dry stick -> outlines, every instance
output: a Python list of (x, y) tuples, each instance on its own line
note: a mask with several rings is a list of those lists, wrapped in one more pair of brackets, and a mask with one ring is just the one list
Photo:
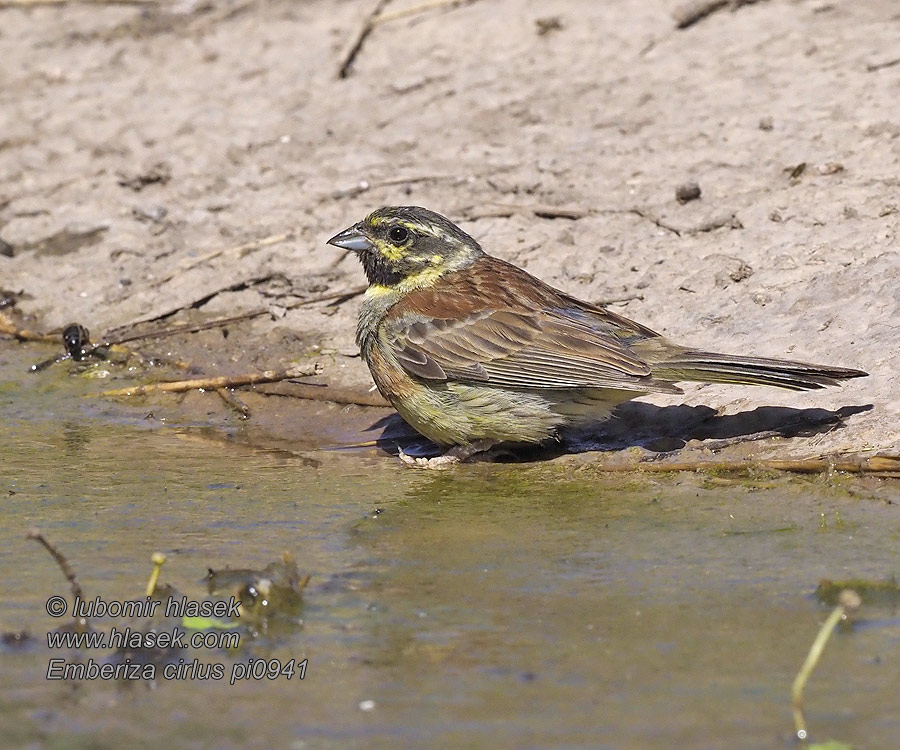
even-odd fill
[[(465, 212), (465, 217), (471, 220), (483, 218), (506, 217), (519, 213), (529, 212), (538, 217), (551, 219), (560, 218), (575, 220), (591, 215), (591, 210), (577, 207), (571, 208), (542, 205), (507, 205), (494, 203), (492, 208)], [(739, 228), (743, 226), (735, 214), (731, 213), (716, 216), (694, 227), (680, 229), (665, 222), (645, 209), (636, 207), (628, 209), (615, 209), (598, 211), (601, 213), (611, 213), (615, 214), (628, 213), (636, 215), (677, 236), (709, 232), (722, 227)]]
[[(129, 336), (104, 340), (103, 345), (109, 346), (146, 338), (162, 338), (183, 333), (193, 333), (261, 316), (271, 312), (266, 308), (259, 308), (246, 313), (196, 324), (187, 324), (170, 328), (134, 334)], [(368, 286), (359, 286), (344, 291), (331, 293), (317, 297), (301, 300), (287, 305), (285, 309), (292, 309), (324, 301), (340, 300), (342, 302), (365, 292)], [(121, 330), (151, 321), (145, 320), (131, 322), (112, 331)]]
[(454, 175), (422, 175), (410, 177), (398, 177), (370, 182), (369, 180), (363, 179), (359, 180), (356, 184), (346, 188), (341, 188), (331, 192), (330, 196), (335, 199), (354, 197), (369, 190), (381, 187), (386, 187), (401, 184), (412, 184), (433, 181), (451, 181), (449, 180), (462, 181), (465, 179)]
[(206, 294), (199, 298), (164, 312), (117, 327), (113, 331), (142, 324), (163, 321), (185, 310), (198, 308), (205, 304), (218, 295), (229, 292), (246, 290), (262, 284), (270, 280), (278, 274), (271, 274), (255, 277), (232, 283)]
[(589, 214), (589, 211), (582, 209), (572, 209), (559, 207), (545, 206), (533, 206), (529, 208), (537, 217), (550, 219), (561, 218), (576, 220), (583, 218)]
[(377, 0), (376, 4), (366, 18), (358, 33), (354, 42), (343, 59), (338, 75), (339, 79), (344, 79), (348, 77), (351, 69), (366, 40), (371, 33), (375, 26), (374, 19), (380, 14), (384, 7), (388, 4), (389, 0)]
[(477, 0), (433, 0), (418, 5), (388, 13), (382, 12), (390, 0), (379, 0), (367, 17), (354, 42), (344, 58), (338, 74), (339, 78), (343, 79), (348, 77), (355, 59), (360, 53), (364, 44), (376, 25), (415, 15), (428, 10), (444, 7), (451, 9), (457, 7), (477, 2)]
[(688, 28), (708, 16), (724, 8), (729, 4), (729, 0), (700, 0), (690, 2), (675, 9), (672, 14), (676, 24), (676, 28), (681, 29)]
[(242, 257), (252, 251), (268, 246), (286, 241), (293, 237), (294, 233), (290, 231), (268, 236), (257, 240), (253, 240), (234, 247), (222, 248), (208, 253), (181, 265), (166, 276), (156, 281), (153, 286), (157, 287), (169, 281), (177, 275), (208, 262), (226, 253), (235, 253)]
[[(271, 313), (267, 308), (259, 308), (246, 313), (196, 324), (186, 324), (170, 328), (134, 334), (128, 336), (104, 340), (103, 345), (110, 346), (147, 338), (162, 338), (185, 333), (194, 333), (262, 316)], [(286, 306), (289, 309), (313, 304), (318, 302), (349, 299), (366, 291), (367, 285), (299, 301)], [(140, 321), (121, 326), (118, 330), (135, 326), (148, 321)]]
[(603, 472), (621, 472), (636, 471), (659, 472), (708, 471), (746, 472), (759, 469), (803, 473), (816, 473), (828, 471), (835, 471), (851, 473), (881, 473), (887, 476), (900, 476), (900, 456), (877, 455), (864, 459), (851, 460), (814, 458), (800, 459), (754, 459), (732, 460), (703, 460), (668, 462), (642, 462), (635, 464), (592, 465), (595, 470)]
[(57, 342), (59, 339), (59, 334), (50, 334), (32, 331), (25, 329), (19, 329), (8, 316), (0, 312), (0, 334), (6, 334), (12, 336), (18, 340), (23, 341)]
[(371, 189), (401, 184), (410, 184), (427, 182), (451, 181), (457, 184), (461, 184), (469, 178), (484, 177), (511, 171), (515, 169), (518, 165), (509, 164), (505, 165), (497, 165), (470, 175), (467, 177), (456, 174), (428, 174), (413, 176), (401, 176), (379, 180), (373, 180), (361, 179), (354, 185), (348, 188), (338, 189), (320, 198), (319, 202), (333, 198), (352, 197)]
[[(183, 333), (194, 333), (269, 314), (269, 309), (259, 308), (250, 312), (197, 324), (187, 324), (166, 329), (139, 333), (117, 338), (108, 336), (102, 341), (86, 351), (87, 356), (100, 348), (118, 346), (125, 343), (148, 338), (163, 338)], [(59, 338), (58, 334), (47, 334), (20, 329), (6, 316), (0, 311), (0, 334), (9, 334), (22, 341), (36, 341), (56, 343)], [(286, 307), (292, 309), (324, 301), (337, 301), (341, 303), (365, 292), (368, 287), (364, 285), (346, 290), (299, 301)], [(181, 369), (192, 369), (189, 363), (176, 361), (169, 363)], [(121, 330), (146, 321), (139, 321), (113, 330)], [(126, 350), (129, 355), (133, 354), (141, 356), (139, 352)], [(238, 410), (243, 412), (245, 407)]]
[(671, 32), (670, 32), (657, 39), (652, 37), (649, 42), (639, 51), (638, 56), (643, 57), (645, 56), (654, 49), (661, 43), (671, 36)]
[(833, 432), (842, 426), (842, 422), (838, 421), (833, 425), (826, 431), (820, 433), (813, 438), (809, 442), (809, 448), (817, 445), (820, 443)]
[(743, 444), (748, 442), (776, 437), (784, 437), (783, 431), (775, 430), (766, 430), (749, 434), (720, 439), (706, 439), (702, 441), (702, 448), (707, 451), (717, 451), (735, 444)]
[(203, 26), (208, 27), (221, 22), (226, 21), (239, 15), (253, 6), (259, 4), (257, 0), (246, 0), (246, 2), (239, 3), (235, 5), (225, 3), (220, 9), (209, 12), (202, 11), (203, 4), (198, 3), (196, 8), (202, 12), (194, 12), (192, 21), (203, 21)]
[(359, 295), (364, 293), (368, 287), (367, 285), (361, 285), (344, 291), (331, 293), (317, 297), (298, 301), (287, 306), (287, 309), (292, 309), (313, 304), (318, 302), (338, 300), (341, 303)]
[(746, 5), (754, 4), (760, 0), (695, 0), (679, 7), (672, 14), (676, 22), (676, 29), (686, 29), (706, 17), (726, 7), (736, 10)]
[[(184, 333), (193, 333), (268, 314), (268, 309), (260, 308), (250, 312), (197, 324), (187, 324), (165, 329), (135, 334), (110, 340), (105, 340), (103, 345), (110, 346), (147, 338), (162, 338)], [(121, 326), (125, 328), (130, 326)]]
[(89, 397), (110, 397), (144, 395), (149, 393), (166, 392), (184, 392), (197, 389), (211, 390), (263, 383), (276, 382), (290, 378), (314, 376), (321, 373), (321, 365), (317, 363), (312, 367), (294, 367), (281, 370), (271, 370), (235, 376), (224, 376), (148, 384), (105, 391), (95, 394), (85, 394)]
[(227, 388), (217, 388), (215, 392), (219, 395), (221, 399), (243, 419), (247, 419), (251, 416), (251, 412), (248, 406), (241, 401)]
[(477, 0), (430, 0), (430, 2), (426, 2), (410, 7), (387, 13), (379, 13), (372, 21), (373, 26), (383, 23), (392, 21), (418, 14), (425, 11), (442, 7), (446, 7), (449, 9), (477, 2)]
[(593, 303), (598, 306), (603, 306), (627, 302), (634, 300), (643, 300), (645, 295), (637, 293), (618, 297), (602, 298)]
[(551, 219), (562, 218), (576, 220), (586, 217), (591, 213), (588, 209), (559, 207), (539, 204), (535, 205), (517, 205), (489, 204), (495, 207), (466, 213), (468, 219), (509, 217), (515, 214), (528, 212), (538, 217)]
[(874, 72), (883, 69), (895, 66), (900, 64), (900, 58), (896, 58), (879, 63), (873, 63), (867, 64), (866, 68), (868, 72)]
[(84, 599), (83, 592), (75, 574), (74, 570), (64, 555), (50, 542), (46, 538), (38, 528), (32, 528), (26, 533), (26, 538), (38, 541), (51, 555), (54, 559), (69, 582), (73, 596)]
[(802, 709), (803, 703), (803, 691), (808, 680), (819, 660), (827, 642), (838, 623), (847, 616), (847, 612), (858, 608), (861, 604), (861, 598), (856, 592), (846, 588), (839, 596), (840, 604), (834, 609), (820, 629), (792, 686), (792, 706), (796, 730), (796, 735), (799, 740), (805, 740), (808, 736), (806, 725)]
[(652, 214), (642, 209), (635, 207), (626, 211), (626, 213), (631, 213), (649, 221), (659, 227), (681, 237), (682, 231), (664, 222)]
[(433, 175), (403, 176), (381, 180), (371, 183), (370, 187), (375, 188), (395, 185), (412, 184), (435, 181), (462, 181), (466, 180), (457, 175), (447, 175), (435, 174)]
[(340, 404), (349, 404), (374, 407), (391, 407), (390, 403), (377, 392), (361, 392), (355, 389), (327, 386), (326, 388), (310, 384), (288, 383), (260, 388), (258, 392), (269, 395), (289, 397)]

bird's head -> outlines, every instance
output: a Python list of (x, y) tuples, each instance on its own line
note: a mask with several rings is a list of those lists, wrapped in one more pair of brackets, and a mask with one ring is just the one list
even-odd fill
[(426, 284), (444, 273), (466, 267), (483, 253), (478, 243), (446, 218), (432, 211), (416, 206), (383, 207), (371, 213), (364, 219), (328, 240), (329, 244), (355, 252), (360, 259), (370, 284), (385, 287), (396, 287), (402, 283), (407, 287)]

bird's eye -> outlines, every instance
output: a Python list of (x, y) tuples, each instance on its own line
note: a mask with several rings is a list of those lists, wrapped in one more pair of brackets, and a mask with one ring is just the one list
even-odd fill
[(393, 245), (400, 247), (409, 239), (409, 232), (405, 227), (399, 226), (395, 226), (390, 229), (388, 236)]

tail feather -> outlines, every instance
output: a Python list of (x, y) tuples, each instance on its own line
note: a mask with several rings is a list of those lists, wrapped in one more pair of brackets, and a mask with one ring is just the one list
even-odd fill
[(749, 357), (684, 350), (656, 365), (653, 370), (653, 377), (666, 380), (755, 385), (769, 385), (794, 390), (811, 390), (837, 385), (842, 380), (867, 376), (864, 371), (794, 361)]

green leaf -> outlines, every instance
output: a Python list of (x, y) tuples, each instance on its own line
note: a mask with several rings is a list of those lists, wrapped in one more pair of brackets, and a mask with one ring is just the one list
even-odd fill
[(182, 616), (182, 626), (190, 630), (223, 629), (234, 629), (234, 624), (213, 618), (202, 617)]

